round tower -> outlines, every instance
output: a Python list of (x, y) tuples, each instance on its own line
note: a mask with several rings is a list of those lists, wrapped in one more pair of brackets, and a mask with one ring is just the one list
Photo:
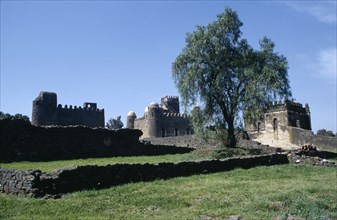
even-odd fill
[(134, 129), (134, 122), (137, 117), (135, 113), (136, 112), (131, 111), (129, 113), (128, 111), (127, 117), (126, 128), (130, 129)]
[(160, 135), (160, 118), (161, 114), (160, 113), (160, 109), (158, 103), (152, 101), (148, 107), (148, 111), (146, 112), (145, 112), (147, 120), (146, 119), (147, 129), (147, 136), (150, 137), (159, 137)]
[(57, 105), (57, 97), (56, 93), (50, 92), (40, 92), (39, 96), (33, 101), (32, 116), (32, 124), (35, 125), (52, 125), (56, 124), (57, 116), (57, 109), (56, 111)]

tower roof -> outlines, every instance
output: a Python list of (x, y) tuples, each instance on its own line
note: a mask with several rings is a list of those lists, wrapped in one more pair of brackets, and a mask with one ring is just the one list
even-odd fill
[(149, 108), (159, 108), (159, 106), (157, 102), (154, 101), (150, 103)]
[(135, 117), (136, 117), (136, 116), (135, 112), (131, 111), (129, 111), (127, 115), (128, 117), (132, 117), (130, 116)]

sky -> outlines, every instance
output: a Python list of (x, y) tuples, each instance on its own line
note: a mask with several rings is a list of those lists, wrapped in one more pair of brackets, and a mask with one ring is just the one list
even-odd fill
[(171, 65), (184, 47), (186, 34), (194, 31), (197, 25), (205, 25), (216, 20), (216, 15), (222, 13), (227, 6), (237, 12), (242, 23), (242, 38), (247, 39), (249, 44), (258, 50), (258, 41), (267, 35), (276, 45), (275, 51), (285, 56), (289, 63), (288, 73), (293, 96), (296, 101), (310, 106), (313, 132), (323, 128), (336, 132), (337, 123), (336, 72), (336, 1), (153, 1), (60, 1), (17, 1), (1, 0), (0, 68), (0, 111), (12, 114), (20, 113), (31, 117), (32, 102), (42, 91), (57, 92), (58, 104), (80, 106), (85, 102), (96, 102), (99, 108), (104, 108), (106, 121), (121, 115), (124, 122), (128, 111), (134, 111), (139, 118), (143, 115), (145, 107), (152, 101), (160, 102), (160, 98), (169, 95), (179, 95), (172, 78)]

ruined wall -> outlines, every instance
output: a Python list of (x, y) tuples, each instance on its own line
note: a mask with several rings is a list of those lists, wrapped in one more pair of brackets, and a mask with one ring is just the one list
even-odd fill
[(308, 130), (300, 129), (295, 127), (291, 127), (289, 130), (290, 136), (290, 142), (299, 146), (301, 146), (307, 143), (310, 143), (315, 145), (320, 149), (324, 149), (337, 150), (337, 137), (331, 137), (316, 135), (312, 132)]
[(58, 170), (52, 173), (46, 173), (39, 171), (20, 171), (9, 169), (0, 169), (0, 191), (5, 193), (31, 197), (40, 197), (47, 194), (54, 195), (88, 189), (99, 189), (132, 182), (146, 181), (150, 181), (158, 179), (166, 179), (175, 177), (218, 172), (232, 170), (236, 168), (250, 168), (258, 166), (268, 166), (278, 164), (284, 164), (288, 163), (287, 155), (277, 154), (272, 155), (256, 156), (237, 158), (230, 158), (222, 160), (215, 160), (195, 162), (168, 163), (150, 164), (119, 164), (103, 166), (96, 166), (92, 165), (72, 167)]
[(0, 162), (20, 161), (24, 160), (29, 161), (44, 161), (68, 159), (101, 157), (122, 156), (145, 155), (155, 155), (181, 153), (189, 152), (193, 149), (175, 147), (144, 145), (139, 142), (139, 138), (143, 133), (139, 130), (127, 129), (117, 130), (111, 130), (100, 128), (92, 128), (80, 126), (70, 126), (66, 127), (56, 126), (46, 127), (32, 126), (29, 122), (22, 120), (15, 120), (5, 119), (0, 121)]

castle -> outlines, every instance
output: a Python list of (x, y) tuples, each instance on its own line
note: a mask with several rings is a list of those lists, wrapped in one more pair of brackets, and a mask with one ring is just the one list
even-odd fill
[(292, 144), (298, 145), (304, 143), (297, 143), (301, 138), (297, 136), (309, 136), (313, 134), (311, 130), (311, 122), (310, 109), (308, 104), (303, 105), (292, 101), (286, 100), (284, 103), (280, 102), (270, 106), (265, 109), (263, 114), (259, 118), (258, 120), (253, 123), (245, 123), (245, 129), (250, 135), (252, 139), (262, 143), (267, 144), (273, 146), (282, 146)]
[(63, 108), (61, 104), (57, 105), (57, 94), (52, 92), (40, 92), (39, 96), (33, 101), (32, 118), (32, 125), (59, 125), (63, 126), (72, 125), (80, 125), (92, 127), (104, 127), (105, 123), (104, 114), (104, 109), (98, 109), (96, 103), (84, 102), (83, 107), (79, 107), (70, 105), (69, 108), (66, 104)]
[(142, 138), (153, 137), (160, 137), (179, 136), (183, 135), (192, 134), (193, 130), (190, 124), (186, 114), (180, 114), (179, 103), (179, 98), (175, 96), (166, 96), (161, 98), (161, 102), (160, 106), (157, 102), (151, 102), (145, 109), (143, 117), (137, 118), (136, 114), (131, 111), (127, 114), (127, 118), (126, 127), (130, 129), (137, 129), (142, 130), (143, 134)]

